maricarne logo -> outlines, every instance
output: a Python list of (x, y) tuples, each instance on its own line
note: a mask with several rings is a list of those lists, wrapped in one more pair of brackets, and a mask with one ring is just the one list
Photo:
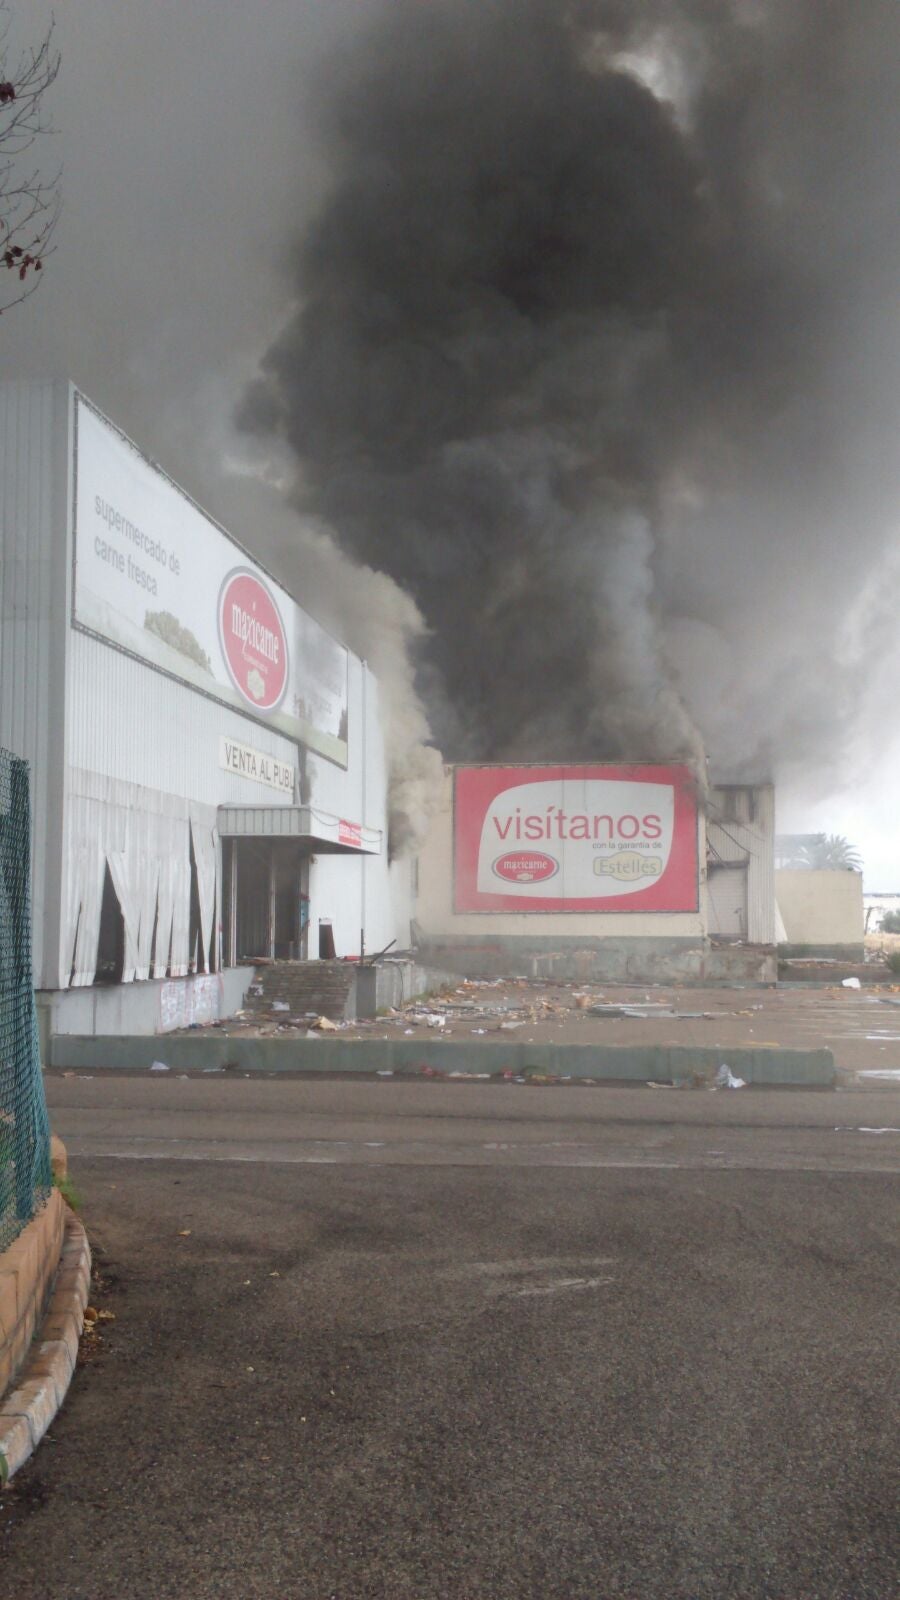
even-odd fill
[(218, 612), (220, 641), (225, 662), (232, 681), (242, 696), (259, 711), (273, 711), (280, 703), (286, 690), (288, 675), (288, 648), (284, 629), (276, 601), (266, 585), (251, 570), (240, 568), (228, 574), (220, 591)]

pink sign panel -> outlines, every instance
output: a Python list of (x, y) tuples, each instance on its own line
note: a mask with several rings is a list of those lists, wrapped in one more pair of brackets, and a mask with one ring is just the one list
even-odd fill
[(223, 655), (233, 683), (243, 697), (259, 711), (271, 711), (278, 706), (284, 694), (288, 677), (288, 652), (284, 626), (275, 600), (262, 580), (247, 569), (236, 569), (227, 576), (222, 586), (219, 601), (219, 629)]
[(456, 767), (454, 785), (454, 904), (456, 912), (696, 912), (699, 902), (697, 781), (687, 765), (626, 765), (492, 766)]

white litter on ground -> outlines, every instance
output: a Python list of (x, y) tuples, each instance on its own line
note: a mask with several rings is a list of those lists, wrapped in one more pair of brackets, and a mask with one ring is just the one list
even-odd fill
[(867, 1127), (863, 1126), (857, 1127), (842, 1126), (834, 1128), (836, 1132), (856, 1132), (868, 1134), (900, 1134), (900, 1128), (890, 1127)]
[(739, 1089), (746, 1086), (745, 1080), (735, 1076), (724, 1062), (718, 1069), (714, 1082), (716, 1088)]

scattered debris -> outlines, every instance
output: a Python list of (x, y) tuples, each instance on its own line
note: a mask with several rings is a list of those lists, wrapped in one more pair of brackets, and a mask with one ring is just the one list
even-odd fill
[(278, 1000), (274, 1000), (271, 1005), (271, 1009), (276, 1012), (288, 1012), (290, 1009), (288, 1002)]
[(313, 1028), (321, 1032), (331, 1032), (340, 1031), (340, 1024), (334, 1022), (321, 1014), (312, 1025)]
[(851, 976), (842, 980), (842, 986), (848, 988), (857, 990), (861, 989), (861, 980), (856, 976)]
[(675, 1017), (677, 1014), (671, 1005), (665, 1002), (646, 1002), (638, 1004), (624, 1004), (611, 1003), (591, 1004), (588, 1009), (590, 1015), (614, 1018), (624, 1018)]
[(746, 1086), (745, 1080), (735, 1076), (727, 1065), (723, 1063), (719, 1067), (714, 1080), (714, 1088), (740, 1089)]
[(868, 1134), (900, 1134), (900, 1128), (887, 1126), (885, 1127), (870, 1127), (864, 1126), (854, 1127), (848, 1126), (844, 1127), (840, 1126), (833, 1131), (840, 1132), (856, 1132)]

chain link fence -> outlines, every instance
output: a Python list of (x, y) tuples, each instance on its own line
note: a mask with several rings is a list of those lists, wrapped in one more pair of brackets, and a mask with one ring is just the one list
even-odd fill
[(10, 1244), (50, 1196), (51, 1180), (49, 1127), (41, 1071), (31, 959), (29, 770), (25, 761), (0, 748), (0, 1252)]

